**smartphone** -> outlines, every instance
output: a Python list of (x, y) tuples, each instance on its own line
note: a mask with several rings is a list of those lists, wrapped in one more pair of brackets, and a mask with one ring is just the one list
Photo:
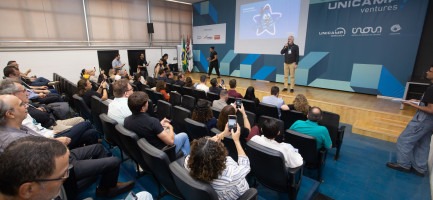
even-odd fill
[(233, 129), (236, 133), (237, 125), (237, 116), (235, 115), (229, 115), (228, 118), (228, 127), (230, 132)]
[(237, 98), (235, 102), (236, 104), (236, 108), (241, 108), (242, 104), (242, 100), (238, 98), (238, 100)]
[(224, 85), (224, 79), (221, 79), (221, 85)]

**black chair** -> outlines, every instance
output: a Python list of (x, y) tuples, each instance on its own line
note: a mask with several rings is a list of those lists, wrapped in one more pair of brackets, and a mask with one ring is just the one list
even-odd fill
[(109, 99), (114, 99), (113, 87), (113, 83), (109, 83), (109, 87), (107, 93), (107, 95)]
[(100, 117), (102, 125), (102, 129), (104, 134), (104, 138), (107, 143), (111, 146), (115, 146), (119, 147), (120, 152), (122, 160), (123, 162), (123, 149), (125, 149), (119, 135), (116, 130), (115, 127), (117, 124), (117, 122), (109, 117), (105, 113), (101, 113), (103, 114), (100, 114)]
[(197, 99), (207, 99), (206, 92), (202, 90), (194, 89), (192, 91), (193, 95), (191, 96), (193, 96)]
[(192, 111), (195, 107), (196, 100), (195, 97), (188, 95), (184, 95), (182, 98), (182, 102), (181, 106), (184, 108), (188, 109), (188, 110)]
[(172, 84), (170, 83), (166, 83), (166, 92), (169, 93), (172, 91)]
[(325, 126), (328, 130), (330, 137), (332, 141), (332, 148), (336, 148), (336, 153), (334, 157), (334, 160), (338, 160), (343, 139), (346, 126), (339, 126), (340, 117), (338, 114), (326, 111), (322, 111), (322, 120), (318, 122), (320, 123), (318, 124)]
[(130, 83), (131, 87), (132, 85), (133, 91), (139, 91), (137, 85), (136, 85), (132, 83)]
[(161, 120), (165, 118), (170, 119), (172, 118), (172, 105), (169, 103), (163, 100), (159, 100), (157, 103), (157, 115), (160, 121)]
[(326, 160), (327, 150), (323, 149), (317, 150), (317, 145), (316, 140), (314, 137), (304, 134), (296, 132), (292, 130), (287, 130), (285, 138), (287, 142), (291, 144), (293, 147), (297, 148), (299, 152), (303, 158), (305, 163), (305, 167), (311, 169), (317, 169), (317, 180), (322, 182), (321, 177), (322, 171)]
[[(174, 196), (178, 198), (182, 198), (182, 196), (175, 183), (174, 184), (173, 176), (169, 168), (170, 160), (166, 153), (156, 148), (152, 145), (147, 142), (144, 138), (137, 141), (138, 146), (140, 150), (139, 151), (147, 165), (148, 165), (150, 170), (153, 174), (158, 183), (158, 199), (159, 199), (166, 194), (160, 192), (160, 185), (164, 186), (165, 191)], [(175, 146), (172, 146), (171, 150), (174, 152)]]
[(248, 111), (245, 111), (246, 114), (251, 127), (253, 127), (255, 124), (256, 118), (256, 114), (252, 112)]
[(181, 86), (173, 84), (171, 87), (171, 92), (176, 91), (180, 94), (183, 95), (181, 92)]
[(160, 100), (164, 100), (165, 102), (165, 99), (163, 95), (161, 94), (163, 93), (158, 92), (154, 92), (154, 98), (153, 102), (158, 102)]
[(93, 121), (90, 108), (87, 105), (84, 101), (82, 97), (81, 97), (77, 94), (75, 94), (72, 96), (74, 100), (74, 104), (75, 104), (77, 109), (80, 114), (80, 116), (87, 120), (90, 120), (93, 124)]
[(174, 106), (173, 109), (173, 116), (171, 121), (174, 129), (175, 133), (186, 132), (186, 126), (185, 119), (191, 117), (191, 111), (185, 108), (178, 106)]
[(182, 95), (186, 95), (193, 96), (193, 88), (189, 87), (182, 87), (182, 91), (183, 91)]
[(219, 115), (221, 111), (220, 109), (213, 107), (211, 107), (213, 114), (214, 117), (218, 119)]
[(242, 103), (244, 107), (245, 110), (248, 111), (253, 112), (251, 113), (256, 113), (257, 109), (256, 110), (256, 105), (254, 101), (245, 99), (242, 99)]
[(93, 95), (91, 99), (91, 108), (92, 106), (91, 113), (93, 121), (93, 123), (96, 129), (100, 132), (102, 132), (102, 126), (101, 121), (99, 117), (99, 116), (101, 113), (101, 99), (98, 97), (94, 95)]
[(287, 168), (285, 165), (285, 159), (282, 153), (278, 151), (269, 148), (256, 143), (250, 140), (247, 144), (247, 155), (250, 160), (251, 170), (254, 174), (258, 181), (266, 187), (276, 191), (281, 192), (288, 193), (288, 199), (295, 200), (297, 196), (302, 179), (303, 167), (301, 166), (297, 168)]
[(274, 139), (278, 142), (282, 142), (285, 141), (285, 135), (284, 122), (282, 120), (267, 116), (260, 116), (258, 121), (258, 125), (260, 128), (263, 127), (263, 124), (266, 119), (270, 120), (274, 120), (278, 122), (277, 123), (279, 127), (280, 135), (276, 138)]
[(155, 100), (154, 91), (153, 90), (149, 88), (145, 88), (145, 92), (146, 92), (150, 100), (151, 98), (152, 102), (158, 102), (156, 101)]
[[(190, 176), (188, 171), (182, 166), (177, 162), (172, 162), (169, 166), (173, 176), (175, 182), (177, 187), (181, 193), (184, 199), (189, 200), (203, 199), (210, 200), (218, 200), (218, 196), (214, 189), (212, 188), (210, 184), (200, 181), (196, 180)], [(257, 199), (258, 194), (256, 188), (250, 188), (242, 195), (237, 200), (248, 200)]]
[(218, 96), (220, 95), (212, 92), (208, 92), (207, 95), (207, 99), (212, 102), (215, 100), (217, 100), (221, 97)]
[(150, 98), (148, 101), (148, 109), (146, 113), (147, 113), (151, 116), (153, 117), (157, 117), (156, 114), (155, 110), (154, 112), (155, 106), (156, 105), (154, 105), (152, 100)]
[(281, 118), (284, 122), (284, 126), (285, 130), (289, 129), (297, 120), (303, 120), (303, 121), (307, 120), (306, 114), (305, 116), (302, 112), (301, 112), (294, 110), (281, 110)]
[(101, 101), (101, 106), (100, 104), (101, 112), (102, 113), (108, 114), (106, 113), (108, 113), (109, 103), (108, 101)]
[(186, 130), (187, 130), (186, 132), (188, 136), (190, 141), (195, 140), (193, 139), (198, 139), (202, 137), (209, 136), (213, 136), (213, 134), (211, 134), (207, 128), (206, 124), (198, 122), (189, 118), (186, 118), (185, 120)]
[(278, 110), (277, 106), (260, 102), (258, 106), (258, 111), (261, 117), (261, 115), (263, 115), (273, 117), (279, 119), (280, 119), (278, 112)]
[(231, 97), (229, 95), (227, 102), (228, 105), (234, 103), (235, 103), (236, 99), (237, 98)]
[[(119, 124), (118, 123), (115, 127), (115, 128), (120, 139), (125, 149), (123, 149), (126, 154), (136, 163), (136, 167), (137, 177), (139, 177), (145, 174), (146, 173), (150, 174), (150, 169), (140, 153), (140, 149), (137, 144), (137, 140), (139, 139), (139, 136), (135, 133), (126, 129), (123, 125)], [(140, 172), (139, 167), (140, 166), (144, 172)]]
[(171, 106), (180, 106), (182, 102), (182, 95), (179, 93), (175, 91), (171, 91), (170, 94), (170, 98), (169, 102), (173, 105)]
[[(237, 162), (238, 160), (238, 154), (236, 146), (232, 138), (228, 137), (225, 137), (221, 142), (223, 143), (228, 152), (228, 154), (231, 158)], [(211, 132), (213, 135), (217, 135), (218, 134), (222, 132), (220, 130), (216, 128), (212, 128), (211, 131)]]

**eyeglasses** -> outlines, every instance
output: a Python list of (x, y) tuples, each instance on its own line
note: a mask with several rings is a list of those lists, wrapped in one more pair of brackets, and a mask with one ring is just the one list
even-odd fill
[(69, 173), (70, 167), (68, 167), (68, 168), (65, 172), (62, 177), (50, 179), (38, 179), (32, 180), (35, 182), (44, 182), (57, 181), (61, 181), (65, 180), (69, 177)]

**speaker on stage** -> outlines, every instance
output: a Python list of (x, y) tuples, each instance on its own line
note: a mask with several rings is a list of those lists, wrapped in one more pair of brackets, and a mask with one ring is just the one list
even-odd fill
[(154, 33), (154, 30), (153, 23), (147, 23), (147, 29), (149, 34)]

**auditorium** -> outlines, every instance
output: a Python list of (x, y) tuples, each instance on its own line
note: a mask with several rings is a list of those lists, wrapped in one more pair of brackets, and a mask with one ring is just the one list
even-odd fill
[(433, 200), (433, 56), (433, 2), (428, 0), (39, 0), (1, 0), (0, 7), (3, 29), (0, 35), (0, 61), (3, 65), (3, 77), (0, 81), (0, 199), (36, 199), (40, 200), (107, 199), (142, 200), (161, 199), (269, 200), (280, 199), (303, 200), (402, 199)]

